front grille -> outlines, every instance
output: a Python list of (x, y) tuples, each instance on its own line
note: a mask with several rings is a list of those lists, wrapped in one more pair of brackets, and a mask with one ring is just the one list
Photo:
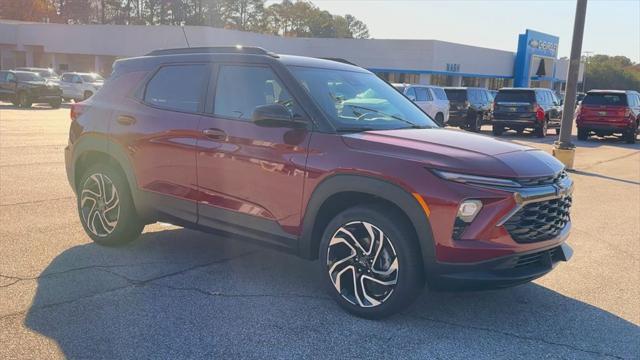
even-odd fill
[(541, 177), (527, 178), (517, 179), (517, 181), (520, 185), (524, 187), (541, 186), (550, 185), (558, 182), (562, 180), (568, 176), (565, 170), (560, 172), (560, 173), (553, 175)]
[(513, 215), (504, 225), (511, 236), (517, 243), (531, 243), (548, 240), (559, 235), (562, 230), (570, 220), (569, 216), (572, 199), (570, 195), (565, 196), (555, 199), (528, 204)]

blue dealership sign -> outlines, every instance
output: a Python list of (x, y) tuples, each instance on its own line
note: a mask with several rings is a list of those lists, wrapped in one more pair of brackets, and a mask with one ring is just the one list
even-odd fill
[(551, 58), (555, 60), (557, 56), (559, 37), (527, 29), (524, 34), (519, 35), (518, 47), (516, 57), (514, 71), (514, 87), (528, 87), (530, 78), (530, 69), (533, 56)]

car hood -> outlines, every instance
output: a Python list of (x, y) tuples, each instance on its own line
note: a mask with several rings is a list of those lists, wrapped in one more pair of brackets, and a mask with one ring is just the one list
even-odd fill
[(543, 151), (526, 146), (486, 136), (455, 130), (436, 128), (434, 129), (414, 129), (369, 131), (351, 134), (343, 135), (343, 140), (348, 147), (357, 150), (420, 162), (426, 167), (462, 173), (485, 176), (513, 178), (547, 176), (555, 174), (563, 169), (562, 163)]

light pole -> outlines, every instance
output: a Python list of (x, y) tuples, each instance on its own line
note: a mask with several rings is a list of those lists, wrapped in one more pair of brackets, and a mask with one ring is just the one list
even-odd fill
[(583, 71), (582, 82), (582, 92), (585, 93), (586, 85), (586, 78), (587, 68), (589, 60), (590, 55), (594, 52), (590, 51), (584, 51), (585, 57), (584, 67)]
[(587, 4), (587, 0), (577, 0), (569, 67), (568, 71), (566, 91), (559, 140), (554, 144), (553, 155), (565, 165), (567, 169), (572, 169), (575, 155), (575, 146), (571, 141), (571, 136), (576, 99), (577, 87), (581, 58), (582, 46)]

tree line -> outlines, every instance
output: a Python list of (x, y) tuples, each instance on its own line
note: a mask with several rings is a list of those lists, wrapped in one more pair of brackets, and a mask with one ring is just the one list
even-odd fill
[(585, 84), (585, 91), (592, 89), (609, 89), (632, 90), (640, 91), (640, 64), (635, 64), (629, 58), (622, 56), (594, 55), (586, 59), (586, 65), (584, 78)]
[(0, 19), (75, 24), (168, 25), (187, 25), (208, 26), (284, 36), (300, 37), (369, 38), (369, 31), (366, 24), (351, 15), (335, 15), (320, 9), (308, 0), (286, 0), (268, 5), (262, 0), (0, 0)]

